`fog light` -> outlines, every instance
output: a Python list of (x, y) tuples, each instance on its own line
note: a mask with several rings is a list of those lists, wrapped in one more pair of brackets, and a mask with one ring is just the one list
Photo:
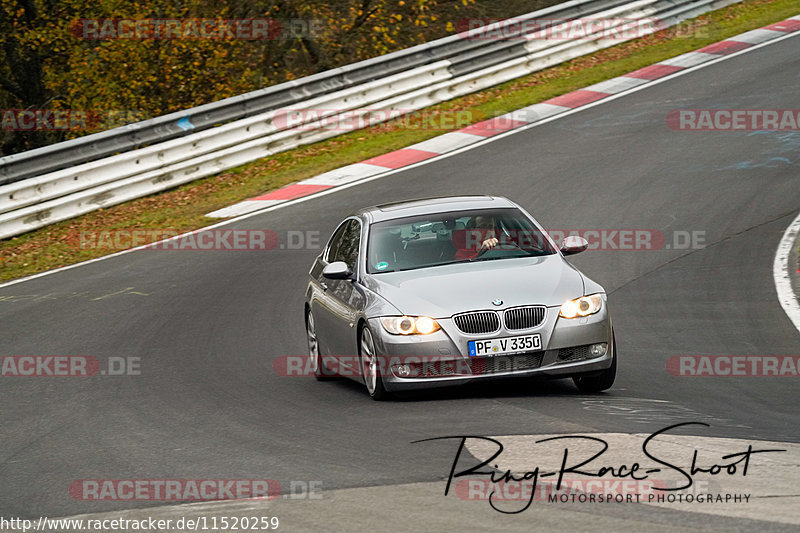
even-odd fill
[(589, 355), (593, 358), (600, 357), (606, 354), (607, 350), (607, 343), (599, 343), (590, 345), (589, 350)]
[(402, 377), (406, 377), (410, 375), (411, 371), (409, 365), (403, 364), (404, 365), (400, 365), (396, 366), (396, 370), (398, 375)]

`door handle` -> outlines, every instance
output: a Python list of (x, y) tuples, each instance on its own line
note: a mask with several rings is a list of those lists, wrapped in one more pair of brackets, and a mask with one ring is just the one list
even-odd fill
[(328, 290), (328, 285), (326, 283), (322, 282), (320, 284), (324, 292)]

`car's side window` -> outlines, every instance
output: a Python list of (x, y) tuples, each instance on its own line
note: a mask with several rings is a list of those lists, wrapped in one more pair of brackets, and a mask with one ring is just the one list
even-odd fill
[(325, 261), (329, 263), (333, 262), (339, 248), (342, 242), (344, 234), (350, 224), (351, 221), (347, 221), (339, 226), (330, 240), (324, 256)]
[(359, 250), (361, 225), (358, 220), (352, 219), (342, 228), (344, 229), (335, 252), (332, 247), (329, 254), (329, 261), (342, 261), (346, 263), (351, 270), (355, 270)]

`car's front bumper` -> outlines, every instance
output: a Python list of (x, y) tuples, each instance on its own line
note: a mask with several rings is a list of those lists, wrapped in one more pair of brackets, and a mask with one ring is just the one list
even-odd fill
[[(451, 318), (437, 319), (442, 329), (430, 335), (403, 336), (387, 333), (377, 318), (369, 321), (376, 344), (376, 350), (382, 357), (381, 372), (386, 390), (397, 391), (453, 386), (481, 380), (542, 376), (560, 378), (601, 371), (611, 366), (614, 355), (611, 321), (605, 301), (601, 311), (588, 317), (572, 319), (558, 317), (559, 307), (548, 308), (543, 322), (535, 328), (521, 331), (509, 331), (502, 328), (494, 334), (468, 335), (458, 330)], [(469, 341), (518, 336), (538, 333), (541, 337), (541, 350), (505, 356), (469, 357), (467, 345)], [(606, 355), (591, 358), (586, 347), (598, 343), (607, 343)], [(407, 375), (401, 375), (404, 369)]]

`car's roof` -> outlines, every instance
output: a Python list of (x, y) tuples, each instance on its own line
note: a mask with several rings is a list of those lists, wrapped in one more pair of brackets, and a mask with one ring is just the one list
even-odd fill
[(416, 199), (378, 205), (362, 209), (356, 215), (365, 216), (373, 222), (377, 222), (412, 216), (443, 212), (480, 209), (507, 208), (517, 207), (514, 203), (503, 197), (493, 196), (453, 196)]

